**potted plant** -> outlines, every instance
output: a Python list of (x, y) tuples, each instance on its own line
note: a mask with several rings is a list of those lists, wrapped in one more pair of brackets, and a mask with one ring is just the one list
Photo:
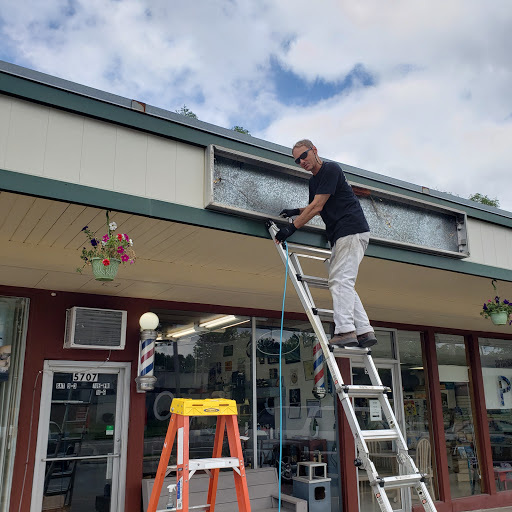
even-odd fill
[(116, 276), (119, 265), (128, 263), (133, 264), (135, 260), (135, 254), (133, 248), (133, 242), (127, 234), (115, 234), (114, 232), (117, 228), (117, 224), (109, 221), (107, 211), (107, 233), (101, 237), (97, 237), (86, 225), (82, 230), (88, 239), (88, 246), (83, 247), (81, 257), (85, 264), (76, 270), (81, 273), (84, 267), (91, 264), (94, 277), (99, 281), (112, 281)]
[[(479, 313), (485, 318), (490, 318), (495, 325), (503, 325), (507, 324), (509, 317), (512, 312), (512, 304), (506, 299), (501, 300), (499, 296), (495, 296), (494, 300), (489, 300), (485, 303), (483, 305), (482, 311)], [(493, 280), (492, 283), (495, 292), (497, 291), (494, 282), (497, 280)]]

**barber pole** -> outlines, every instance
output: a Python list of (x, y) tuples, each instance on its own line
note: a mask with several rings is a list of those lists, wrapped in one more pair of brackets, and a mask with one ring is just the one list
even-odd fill
[(153, 376), (154, 366), (155, 345), (156, 337), (156, 331), (147, 329), (141, 332), (141, 338), (139, 348), (139, 366), (138, 377), (135, 379), (137, 383), (137, 392), (143, 392), (154, 389), (154, 384), (157, 379)]
[(313, 347), (314, 371), (314, 383), (313, 394), (316, 398), (323, 399), (326, 395), (325, 383), (324, 370), (324, 359), (323, 354), (320, 343), (317, 339)]
[(140, 350), (140, 363), (139, 376), (148, 376), (153, 375), (154, 367), (155, 336), (155, 331), (144, 331), (141, 333)]

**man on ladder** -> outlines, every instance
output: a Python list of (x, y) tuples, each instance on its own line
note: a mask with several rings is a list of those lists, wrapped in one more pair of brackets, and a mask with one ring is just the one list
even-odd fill
[[(420, 472), (408, 452), (408, 447), (395, 416), (388, 395), (392, 390), (383, 385), (369, 348), (377, 341), (365, 311), (354, 288), (358, 269), (369, 239), (369, 228), (358, 201), (337, 164), (320, 160), (314, 145), (308, 140), (301, 140), (293, 147), (293, 155), (297, 164), (314, 175), (309, 180), (309, 205), (303, 209), (283, 210), (280, 214), (286, 217), (298, 216), (294, 222), (279, 230), (271, 220), (267, 220), (266, 225), (279, 253), (319, 342), (331, 375), (335, 391), (345, 412), (346, 418), (354, 436), (356, 451), (355, 466), (366, 471), (371, 489), (382, 512), (392, 512), (393, 508), (386, 493), (398, 489), (414, 489), (425, 512), (436, 512), (435, 506), (425, 484), (425, 475)], [(299, 228), (303, 226), (317, 214), (321, 214), (326, 226), (326, 232), (333, 251), (283, 242)], [(356, 397), (378, 400), (387, 424), (387, 428), (364, 430), (359, 423), (352, 401)], [(391, 441), (392, 451), (397, 460), (398, 475), (380, 476), (373, 462), (368, 442)], [(362, 360), (371, 382), (371, 386), (344, 384), (335, 356), (348, 357), (354, 356)], [(330, 259), (329, 280), (304, 274), (299, 261), (300, 256), (312, 256), (325, 260)], [(310, 292), (310, 286), (323, 288), (329, 286), (333, 297), (334, 311), (317, 308)], [(335, 336), (329, 340), (325, 332), (321, 316), (334, 316), (335, 324)]]
[(326, 232), (332, 251), (329, 267), (329, 287), (333, 301), (335, 332), (329, 343), (336, 346), (344, 347), (359, 346), (365, 348), (376, 344), (377, 340), (365, 310), (355, 289), (355, 284), (359, 266), (369, 242), (369, 227), (359, 202), (339, 165), (334, 162), (324, 162), (319, 158), (317, 149), (309, 139), (302, 139), (294, 145), (292, 153), (296, 163), (313, 175), (309, 181), (309, 204), (305, 208), (285, 209), (279, 214), (285, 218), (297, 216), (293, 222), (278, 231), (275, 238), (277, 242), (283, 242), (297, 230), (302, 227), (316, 215), (320, 214), (326, 226)]

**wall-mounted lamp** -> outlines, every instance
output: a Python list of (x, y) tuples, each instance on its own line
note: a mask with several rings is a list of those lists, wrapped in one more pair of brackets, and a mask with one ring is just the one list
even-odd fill
[(153, 374), (154, 368), (154, 359), (155, 343), (157, 335), (156, 329), (159, 323), (159, 319), (157, 315), (148, 311), (140, 317), (139, 322), (141, 330), (139, 348), (138, 375), (135, 380), (137, 385), (137, 392), (142, 393), (149, 390), (153, 390), (157, 379)]

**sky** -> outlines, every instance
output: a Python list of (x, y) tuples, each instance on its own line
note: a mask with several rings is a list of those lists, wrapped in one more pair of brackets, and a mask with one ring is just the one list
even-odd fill
[(510, 0), (359, 0), (44, 0), (0, 0), (0, 59), (15, 64), (172, 111), (186, 105), (202, 120), (225, 128), (241, 125), (256, 137), (291, 148), (298, 139), (310, 138), (325, 158), (465, 198), (477, 192), (499, 200), (501, 208), (512, 212), (511, 180), (512, 160), (512, 11)]

